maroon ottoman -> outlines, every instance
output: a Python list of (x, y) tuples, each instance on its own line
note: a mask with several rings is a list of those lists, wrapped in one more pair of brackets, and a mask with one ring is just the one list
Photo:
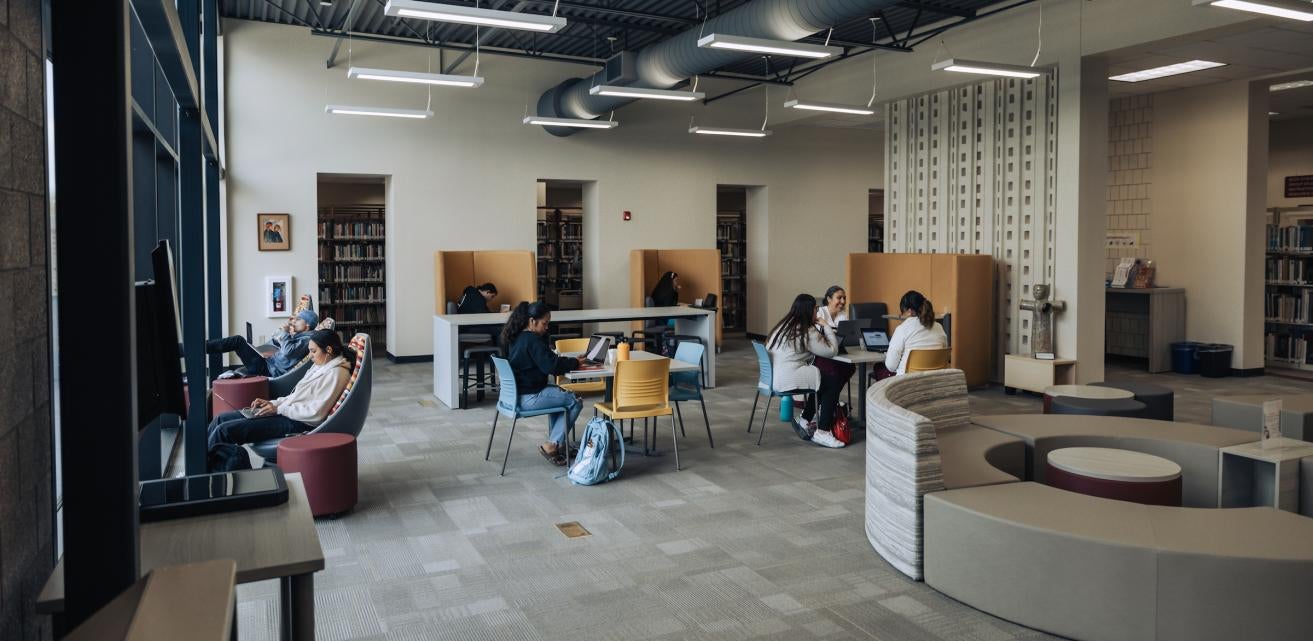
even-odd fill
[(268, 399), (268, 378), (263, 376), (254, 376), (241, 378), (219, 379), (212, 382), (212, 397), (213, 415), (217, 416), (226, 412), (236, 411), (250, 406), (253, 400), (259, 398)]
[(356, 439), (349, 434), (323, 433), (289, 437), (279, 443), (277, 453), (277, 465), (287, 474), (300, 472), (313, 516), (331, 515), (345, 512), (353, 508), (357, 502), (357, 454)]

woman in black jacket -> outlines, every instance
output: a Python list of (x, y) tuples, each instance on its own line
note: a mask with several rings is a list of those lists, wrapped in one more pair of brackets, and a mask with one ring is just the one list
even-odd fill
[(562, 375), (579, 368), (583, 358), (559, 357), (549, 347), (546, 340), (550, 321), (550, 309), (542, 302), (529, 303), (521, 302), (516, 306), (502, 330), (501, 336), (515, 379), (520, 409), (529, 410), (554, 407), (565, 407), (567, 412), (551, 414), (548, 440), (539, 446), (539, 452), (556, 466), (563, 466), (566, 462), (566, 441), (567, 429), (572, 429), (582, 409), (582, 402), (573, 394), (549, 383), (547, 377)]

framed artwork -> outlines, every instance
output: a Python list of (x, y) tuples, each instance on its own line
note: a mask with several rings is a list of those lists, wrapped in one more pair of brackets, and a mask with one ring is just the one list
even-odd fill
[(267, 317), (285, 317), (290, 316), (293, 309), (292, 299), (293, 277), (289, 276), (267, 276), (265, 280), (264, 296)]
[(258, 245), (259, 251), (290, 251), (290, 214), (284, 213), (258, 213), (257, 217), (258, 235), (259, 240)]

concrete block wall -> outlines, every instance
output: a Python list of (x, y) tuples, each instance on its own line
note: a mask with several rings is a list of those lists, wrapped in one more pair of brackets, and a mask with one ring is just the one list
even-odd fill
[(1109, 235), (1129, 233), (1139, 235), (1135, 246), (1108, 246), (1106, 256), (1106, 276), (1110, 278), (1121, 257), (1152, 258), (1151, 244), (1153, 156), (1153, 125), (1154, 115), (1153, 94), (1114, 99), (1110, 102), (1109, 115), (1108, 175), (1107, 196), (1107, 231)]
[(0, 640), (51, 639), (50, 618), (36, 615), (34, 602), (53, 565), (52, 432), (51, 419), (48, 270), (42, 26), (40, 0), (0, 0), (0, 231), (0, 362)]

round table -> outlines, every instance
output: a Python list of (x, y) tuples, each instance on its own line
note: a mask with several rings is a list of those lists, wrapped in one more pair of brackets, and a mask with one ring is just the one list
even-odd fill
[(1152, 505), (1180, 506), (1182, 489), (1181, 467), (1168, 459), (1135, 451), (1107, 448), (1085, 447), (1071, 447), (1050, 451), (1046, 460), (1046, 481), (1050, 486), (1087, 495)]
[(1054, 397), (1063, 396), (1090, 399), (1134, 399), (1134, 393), (1124, 390), (1106, 387), (1098, 387), (1090, 385), (1053, 385), (1045, 388), (1043, 398), (1043, 413), (1047, 414), (1051, 413), (1051, 402)]

